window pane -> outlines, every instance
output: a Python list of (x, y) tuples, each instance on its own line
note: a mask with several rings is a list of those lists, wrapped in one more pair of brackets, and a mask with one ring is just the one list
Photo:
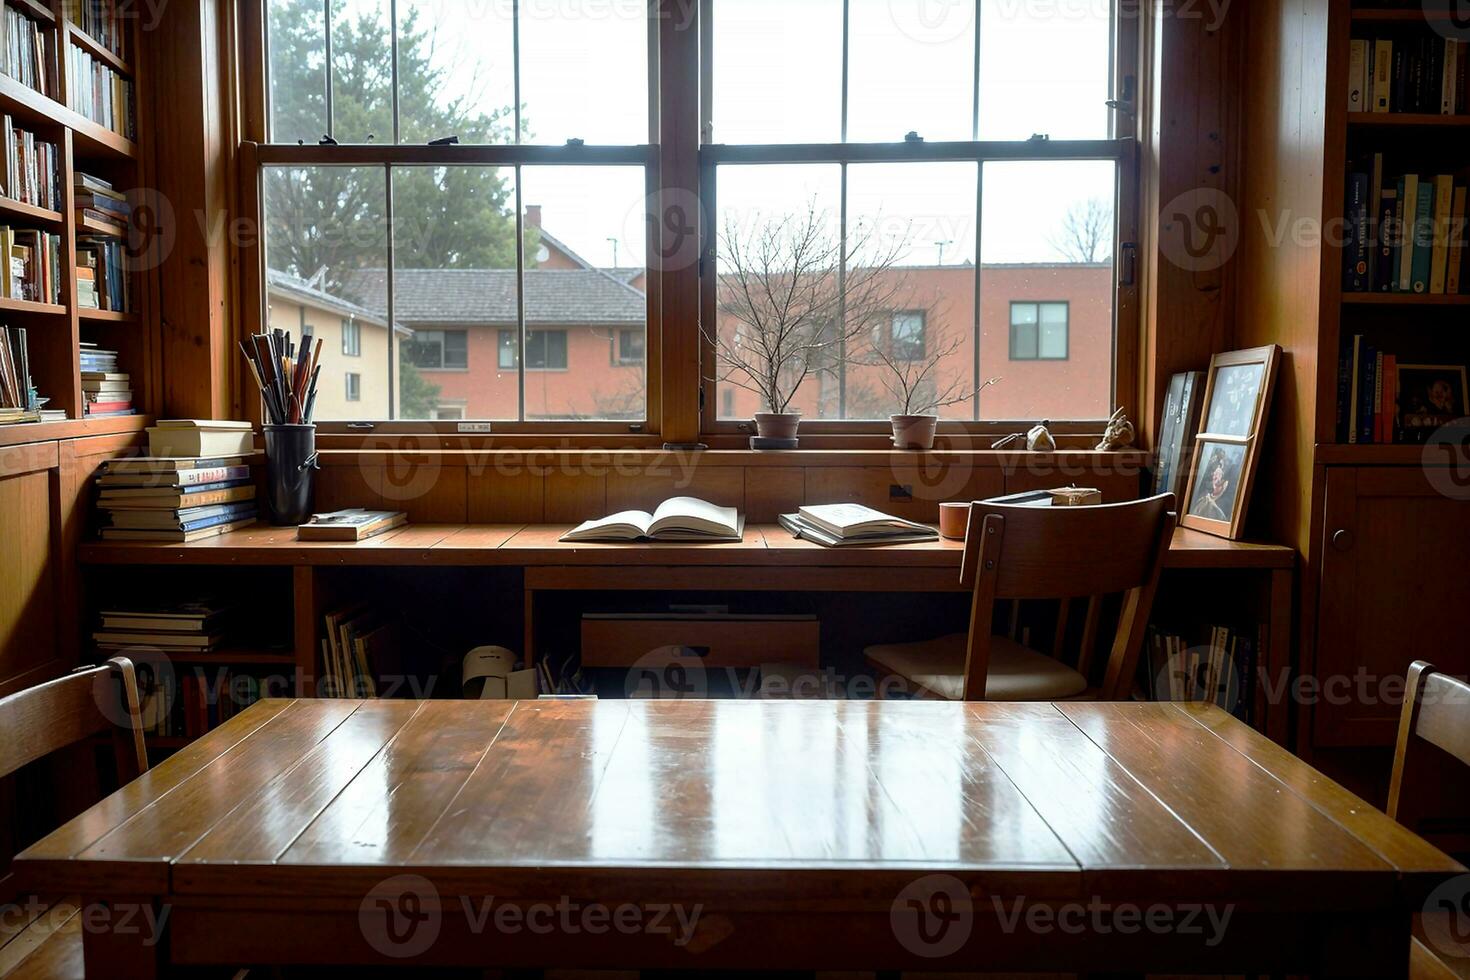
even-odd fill
[[(398, 418), (429, 419), (440, 405), (464, 406), (467, 419), (516, 419), (520, 392), (515, 370), (505, 371), (499, 365), (499, 329), (517, 327), (514, 170), (489, 167), (396, 167), (392, 170), (394, 201), (394, 317), (403, 328), (434, 332), (441, 368), (420, 367), (408, 356), (409, 344), (400, 346), (401, 397)], [(445, 333), (465, 332), (463, 362), (455, 365)], [(371, 275), (374, 286), (381, 288), (383, 273), (375, 269)]]
[(718, 143), (838, 142), (841, 136), (842, 0), (715, 0), (713, 32), (713, 140)]
[[(385, 214), (386, 188), (383, 169), (374, 167), (266, 167), (263, 172), (268, 319), (269, 327), (290, 330), (298, 339), (304, 328), (322, 340), (322, 369), (315, 412), (317, 420), (387, 419), (390, 411), (389, 340), (382, 290), (361, 292), (361, 277), (376, 268), (380, 282), (387, 255)], [(357, 324), (359, 357), (345, 357), (342, 327), (348, 322)], [(359, 397), (348, 401), (348, 384), (355, 384)], [(359, 377), (355, 383), (345, 380), (349, 372)]]
[[(848, 268), (845, 286), (846, 319), (854, 336), (872, 337), (872, 323), (887, 323), (899, 311), (922, 326), (921, 350), (908, 349), (918, 357), (907, 357), (896, 333), (888, 353), (867, 344), (849, 345), (846, 372), (844, 418), (877, 419), (896, 413), (926, 414), (932, 411), (945, 418), (973, 418), (974, 377), (975, 207), (978, 174), (975, 163), (865, 164), (848, 167)], [(905, 390), (913, 392), (905, 405)]]
[(837, 333), (840, 304), (840, 168), (834, 164), (815, 165), (725, 166), (718, 169), (717, 264), (718, 275), (715, 373), (720, 392), (720, 417), (750, 419), (755, 412), (772, 410), (772, 399), (811, 418), (836, 417), (840, 409)]
[(512, 4), (479, 0), (398, 0), (400, 140), (405, 143), (421, 143), (455, 134), (465, 143), (508, 143), (514, 141), (514, 73)]
[(645, 334), (647, 314), (644, 275), (646, 220), (645, 174), (642, 167), (525, 167), (522, 172), (525, 219), (525, 308), (528, 332), (527, 367), (537, 373), (526, 378), (526, 419), (601, 419), (642, 420), (646, 418), (646, 378), (643, 363), (618, 363), (615, 348), (623, 331)]
[[(1109, 415), (1113, 396), (1114, 274), (1113, 270), (1115, 165), (1108, 161), (1030, 162), (988, 162), (984, 168), (981, 307), (981, 377), (1002, 376), (1004, 380), (981, 393), (981, 419), (1099, 419)], [(1065, 359), (1014, 360), (1005, 356), (1014, 303), (1026, 303), (1041, 325), (1032, 357)], [(1065, 311), (1065, 347), (1057, 328)]]
[(340, 143), (392, 143), (392, 86), (391, 17), (386, 0), (332, 0), (332, 136)]
[[(850, 0), (849, 108), (848, 139), (855, 142), (899, 142), (912, 130), (929, 141), (971, 139), (973, 134), (974, 72), (974, 11), (972, 2), (936, 2), (932, 0)], [(793, 86), (792, 93), (804, 92), (802, 86)]]
[(980, 140), (1023, 140), (1038, 132), (1055, 139), (1106, 138), (1109, 134), (1109, 110), (1104, 103), (1110, 97), (1109, 70), (1112, 31), (1110, 4), (1071, 0), (1018, 0), (1003, 3), (981, 2)]
[(570, 4), (560, 0), (520, 0), (521, 90), (524, 107), (523, 123), (527, 142), (560, 144), (573, 137), (591, 144), (639, 144), (648, 142), (648, 16), (646, 0)]
[(300, 140), (315, 144), (327, 131), (326, 108), (325, 9), (322, 3), (304, 3), (299, 0), (270, 0), (267, 7), (269, 59), (270, 139), (284, 143)]

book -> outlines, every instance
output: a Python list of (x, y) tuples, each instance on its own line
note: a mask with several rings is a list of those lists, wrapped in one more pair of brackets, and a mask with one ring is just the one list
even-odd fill
[(1397, 229), (1399, 188), (1397, 182), (1393, 185), (1380, 188), (1375, 239), (1377, 251), (1374, 263), (1371, 287), (1373, 291), (1387, 292), (1391, 290), (1395, 272), (1394, 259), (1396, 242), (1399, 234)]
[(934, 528), (880, 512), (864, 505), (853, 503), (800, 506), (797, 512), (801, 520), (839, 538), (881, 537), (890, 535), (920, 533), (938, 535)]
[(206, 633), (197, 634), (168, 631), (118, 631), (100, 630), (93, 633), (93, 640), (100, 644), (150, 645), (151, 646), (207, 649), (218, 645), (223, 637)]
[(1450, 224), (1451, 232), (1446, 279), (1446, 292), (1450, 294), (1460, 294), (1462, 280), (1466, 233), (1466, 214), (1467, 186), (1461, 185), (1454, 189)]
[(1366, 291), (1369, 287), (1368, 262), (1370, 252), (1369, 216), (1374, 211), (1369, 206), (1370, 176), (1367, 172), (1353, 172), (1348, 177), (1346, 210), (1347, 238), (1344, 254), (1343, 290), (1353, 292)]
[(100, 535), (105, 540), (158, 541), (178, 543), (185, 543), (218, 535), (254, 524), (257, 519), (253, 516), (189, 531), (161, 529), (102, 528)]
[(1369, 77), (1367, 69), (1369, 41), (1363, 39), (1354, 39), (1350, 42), (1348, 84), (1348, 112), (1355, 113), (1365, 111), (1367, 83)]
[(1400, 246), (1399, 259), (1398, 290), (1402, 292), (1412, 292), (1412, 277), (1414, 242), (1419, 192), (1417, 175), (1407, 173), (1403, 178), (1402, 204), (1399, 210), (1402, 216), (1399, 223), (1399, 234)]
[(200, 420), (167, 420), (147, 429), (149, 440), (149, 455), (155, 457), (200, 457), (234, 455), (248, 455), (254, 452), (254, 436), (250, 422)]
[(1453, 178), (1449, 175), (1438, 175), (1434, 182), (1434, 208), (1432, 232), (1431, 257), (1428, 292), (1435, 294), (1445, 294), (1453, 194)]
[(97, 486), (104, 488), (128, 487), (133, 488), (181, 488), (189, 486), (241, 480), (249, 478), (251, 468), (247, 465), (237, 465), (178, 471), (174, 473), (129, 473), (105, 474), (97, 479)]
[(1393, 76), (1392, 70), (1394, 43), (1389, 39), (1375, 39), (1373, 50), (1373, 61), (1374, 81), (1372, 111), (1382, 113), (1390, 111)]
[(109, 511), (113, 528), (149, 528), (193, 530), (211, 526), (222, 519), (228, 521), (256, 513), (256, 502), (252, 499), (217, 504), (173, 509), (124, 509)]
[(916, 525), (920, 530), (896, 531), (886, 534), (857, 535), (849, 537), (841, 537), (803, 519), (799, 513), (778, 515), (778, 522), (795, 537), (830, 547), (861, 546), (879, 546), (897, 544), (927, 542), (937, 540), (937, 531), (924, 525)]
[(297, 539), (308, 541), (359, 541), (402, 525), (407, 521), (407, 513), (400, 511), (373, 511), (362, 508), (350, 508), (342, 510), (312, 515), (310, 522), (298, 526)]
[(155, 492), (150, 488), (141, 491), (137, 489), (105, 490), (99, 496), (98, 507), (110, 511), (135, 510), (177, 510), (242, 501), (254, 500), (256, 496), (256, 486), (248, 484), (212, 489), (208, 489), (209, 485), (199, 488), (166, 489), (163, 493)]
[(619, 512), (600, 519), (586, 521), (561, 536), (559, 541), (574, 542), (657, 540), (706, 541), (738, 541), (743, 539), (744, 517), (734, 508), (718, 506), (694, 497), (681, 496), (667, 499), (651, 513), (635, 510)]
[(1434, 201), (1436, 192), (1434, 180), (1420, 177), (1413, 229), (1413, 253), (1410, 292), (1421, 294), (1428, 293), (1434, 244)]
[(241, 465), (251, 458), (251, 454), (236, 454), (221, 456), (179, 457), (126, 457), (105, 461), (102, 465), (104, 474), (134, 473), (171, 473), (184, 470), (206, 469)]

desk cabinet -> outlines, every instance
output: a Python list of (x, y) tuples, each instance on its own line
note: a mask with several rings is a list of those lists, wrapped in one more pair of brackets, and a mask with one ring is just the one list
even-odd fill
[(1313, 742), (1322, 747), (1391, 745), (1398, 725), (1403, 676), (1412, 661), (1423, 658), (1452, 673), (1470, 672), (1470, 643), (1466, 636), (1467, 611), (1470, 607), (1470, 502), (1445, 495), (1420, 467), (1327, 467), (1322, 530), (1315, 681), (1325, 686), (1311, 707)]

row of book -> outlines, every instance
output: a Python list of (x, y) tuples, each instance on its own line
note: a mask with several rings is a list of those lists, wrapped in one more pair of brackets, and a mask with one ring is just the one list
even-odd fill
[(133, 83), (82, 48), (73, 45), (69, 53), (69, 77), (71, 81), (68, 92), (71, 109), (129, 140), (135, 138), (135, 112)]
[(77, 303), (80, 308), (125, 312), (131, 312), (133, 300), (132, 286), (125, 267), (126, 257), (122, 239), (109, 235), (81, 235), (77, 237), (76, 262)]
[(193, 739), (201, 737), (263, 698), (283, 696), (287, 694), (285, 681), (280, 678), (261, 678), (224, 669), (157, 670), (145, 660), (136, 664), (138, 679), (142, 725), (145, 735)]
[(8, 226), (0, 226), (0, 268), (4, 268), (4, 275), (0, 277), (0, 294), (7, 298), (56, 304), (61, 302), (60, 266), (62, 250), (60, 235), (33, 229), (15, 229)]
[(1470, 413), (1466, 390), (1466, 366), (1453, 364), (1400, 363), (1398, 356), (1367, 342), (1361, 333), (1343, 343), (1339, 360), (1337, 400), (1338, 442), (1353, 444), (1423, 443), (1434, 431)]
[(135, 414), (134, 397), (129, 373), (119, 371), (118, 352), (99, 348), (94, 342), (81, 341), (79, 345), (79, 365), (85, 417), (98, 417)]
[(1418, 35), (1351, 39), (1349, 53), (1348, 111), (1352, 112), (1409, 113), (1455, 115), (1470, 112), (1470, 100), (1467, 96), (1467, 45), (1465, 41), (1450, 39), (1421, 31)]
[(31, 377), (27, 331), (23, 328), (0, 326), (0, 425), (34, 422), (66, 420), (66, 410), (44, 408), (48, 399), (38, 395)]
[(17, 9), (8, 5), (4, 9), (4, 50), (0, 54), (0, 70), (30, 88), (49, 97), (54, 97), (51, 74), (47, 67), (50, 63), (50, 50), (54, 44), (54, 33)]
[(125, 42), (126, 34), (125, 25), (128, 14), (127, 8), (132, 5), (132, 0), (75, 0), (70, 6), (75, 24), (93, 40), (110, 52), (125, 60), (127, 56)]
[(1423, 176), (1412, 174), (1395, 177), (1385, 174), (1382, 153), (1376, 153), (1365, 165), (1349, 173), (1346, 186), (1343, 290), (1347, 292), (1397, 292), (1423, 294), (1461, 294), (1470, 284), (1470, 249), (1465, 249), (1467, 184), (1451, 175)]
[(1147, 637), (1148, 695), (1152, 700), (1207, 702), (1215, 704), (1248, 724), (1252, 722), (1256, 713), (1257, 677), (1257, 651), (1264, 646), (1260, 629), (1242, 630), (1226, 626), (1210, 626), (1203, 641), (1193, 642), (1185, 635), (1172, 633), (1150, 626)]
[(62, 206), (60, 157), (57, 145), (37, 138), (33, 132), (15, 126), (12, 117), (7, 114), (0, 123), (3, 133), (0, 137), (0, 154), (3, 158), (3, 186), (0, 193), (15, 201), (52, 210), (59, 210)]
[(325, 636), (321, 641), (323, 669), (317, 692), (321, 697), (369, 698), (379, 696), (381, 678), (401, 667), (399, 652), (401, 648), (400, 627), (396, 617), (380, 605), (357, 603), (324, 615)]

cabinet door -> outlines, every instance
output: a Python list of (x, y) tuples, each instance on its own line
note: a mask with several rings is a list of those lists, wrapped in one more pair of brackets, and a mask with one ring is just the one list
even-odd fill
[(1316, 650), (1316, 681), (1323, 686), (1314, 694), (1313, 735), (1317, 746), (1392, 745), (1398, 723), (1404, 673), (1411, 662), (1423, 658), (1450, 672), (1465, 674), (1470, 664), (1470, 501), (1448, 497), (1436, 490), (1419, 467), (1331, 467), (1327, 471)]

